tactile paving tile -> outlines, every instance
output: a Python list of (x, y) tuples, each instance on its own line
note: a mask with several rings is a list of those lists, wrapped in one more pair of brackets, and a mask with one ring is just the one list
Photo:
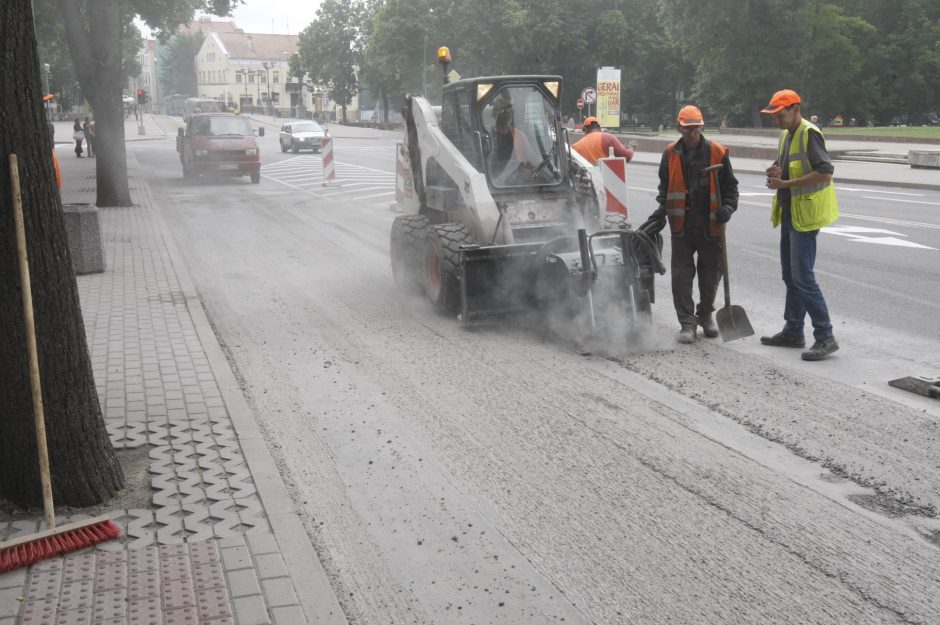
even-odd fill
[(56, 625), (90, 625), (92, 621), (93, 611), (90, 606), (77, 609), (69, 610), (60, 610), (56, 621)]
[[(193, 606), (184, 608), (171, 610), (166, 611), (164, 615), (165, 625), (197, 625), (198, 622), (197, 617), (196, 608)], [(217, 621), (211, 625), (216, 625)]]
[(92, 600), (93, 584), (92, 580), (80, 580), (63, 584), (59, 596), (59, 606), (61, 610), (76, 610), (80, 609), (91, 608), (93, 604)]
[(200, 620), (209, 620), (224, 617), (231, 617), (230, 599), (226, 588), (222, 587), (198, 591), (196, 594), (196, 601)]
[(192, 579), (179, 579), (177, 580), (163, 581), (161, 593), (164, 607), (166, 610), (185, 607), (194, 607), (196, 604)]
[(65, 558), (63, 568), (63, 582), (72, 582), (87, 579), (94, 580), (95, 556), (93, 553), (88, 553)]
[(20, 625), (48, 625), (54, 622), (57, 610), (58, 598), (52, 596), (34, 600), (29, 598), (25, 601), (21, 610), (20, 619)]
[(210, 562), (210, 563), (194, 565), (193, 569), (194, 573), (194, 584), (197, 591), (207, 589), (219, 587), (224, 587), (225, 582), (220, 562)]
[(152, 598), (140, 599), (127, 603), (127, 613), (129, 623), (136, 625), (162, 625), (163, 621), (161, 603), (160, 597), (150, 597)]
[(128, 600), (135, 600), (150, 597), (159, 596), (159, 588), (161, 579), (159, 571), (141, 571), (130, 573), (128, 579)]
[(30, 599), (39, 599), (51, 596), (55, 597), (58, 596), (62, 573), (61, 568), (41, 570), (34, 566), (29, 578), (27, 596)]
[(191, 565), (187, 556), (171, 556), (160, 558), (160, 572), (163, 580), (191, 579)]
[(95, 572), (95, 591), (98, 592), (126, 587), (127, 583), (126, 565), (124, 561), (118, 563), (101, 566), (100, 563)]
[(95, 622), (111, 622), (125, 619), (126, 613), (126, 593), (125, 588), (103, 591), (94, 593), (93, 613)]
[(140, 549), (127, 550), (128, 571), (132, 573), (147, 571), (159, 570), (158, 555), (158, 551), (156, 547), (148, 547)]
[(162, 560), (169, 557), (188, 556), (190, 552), (186, 544), (174, 544), (172, 545), (163, 545), (159, 547), (159, 553)]
[(191, 558), (194, 565), (205, 564), (220, 561), (221, 556), (218, 549), (217, 543), (213, 541), (196, 542), (190, 541), (189, 545), (190, 549)]

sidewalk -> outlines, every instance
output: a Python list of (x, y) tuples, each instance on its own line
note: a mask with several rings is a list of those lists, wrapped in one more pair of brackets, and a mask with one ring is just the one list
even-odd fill
[[(0, 625), (142, 624), (281, 625), (347, 623), (335, 594), (218, 343), (132, 150), (128, 150), (128, 169), (135, 206), (98, 210), (106, 261), (105, 273), (77, 277), (83, 316), (99, 395), (109, 433), (125, 471), (127, 486), (114, 501), (99, 507), (122, 527), (123, 537), (87, 550), (0, 575)], [(63, 179), (63, 202), (95, 202), (95, 159), (76, 159), (66, 144), (58, 147)], [(0, 515), (0, 541), (40, 530), (41, 510)], [(60, 509), (59, 523), (86, 517), (94, 510), (71, 515)]]

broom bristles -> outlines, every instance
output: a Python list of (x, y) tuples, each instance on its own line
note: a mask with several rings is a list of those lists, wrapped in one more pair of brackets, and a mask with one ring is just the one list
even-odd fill
[(0, 574), (30, 565), (39, 561), (80, 550), (119, 537), (121, 533), (120, 527), (110, 519), (82, 527), (64, 528), (61, 533), (39, 536), (35, 540), (0, 549)]

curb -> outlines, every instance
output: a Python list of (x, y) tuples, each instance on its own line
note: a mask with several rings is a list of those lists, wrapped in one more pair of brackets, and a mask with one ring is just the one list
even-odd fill
[[(290, 497), (234, 375), (202, 306), (201, 299), (192, 282), (182, 256), (173, 239), (162, 213), (155, 209), (160, 232), (199, 339), (214, 374), (250, 471), (303, 610), (309, 624), (349, 625), (333, 588)], [(140, 190), (150, 196), (151, 205), (155, 207), (149, 183), (139, 174)]]

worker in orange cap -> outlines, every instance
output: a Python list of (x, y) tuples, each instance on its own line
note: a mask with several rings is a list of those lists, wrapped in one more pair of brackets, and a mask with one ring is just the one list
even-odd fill
[(774, 228), (782, 224), (780, 246), (781, 263), (786, 292), (783, 330), (775, 335), (762, 337), (761, 344), (782, 347), (801, 348), (805, 347), (804, 330), (805, 316), (809, 314), (814, 330), (814, 345), (802, 353), (802, 359), (810, 361), (822, 360), (840, 348), (834, 336), (826, 301), (816, 280), (814, 270), (818, 231), (838, 219), (839, 211), (832, 179), (834, 167), (826, 150), (824, 138), (819, 128), (801, 117), (801, 98), (794, 90), (784, 89), (775, 93), (767, 107), (760, 112), (773, 116), (781, 132), (777, 159), (766, 171), (767, 187), (776, 191), (772, 207), (772, 221)]
[[(50, 140), (52, 144), (52, 158), (56, 180), (57, 186), (61, 190), (62, 184), (61, 173), (54, 146), (54, 125), (52, 122), (48, 122), (48, 126), (50, 134)], [(43, 102), (46, 103), (50, 101), (56, 97), (50, 93), (43, 96)]]
[(580, 140), (573, 144), (572, 148), (592, 164), (595, 165), (598, 159), (608, 157), (612, 147), (614, 156), (626, 158), (627, 163), (631, 161), (634, 154), (633, 150), (623, 145), (618, 138), (611, 134), (603, 131), (597, 118), (590, 116), (584, 120), (582, 128), (585, 134)]
[[(732, 171), (727, 148), (703, 137), (704, 120), (700, 109), (690, 105), (679, 110), (676, 126), (682, 137), (667, 147), (663, 154), (659, 170), (660, 185), (657, 200), (659, 207), (646, 223), (658, 222), (660, 230), (668, 220), (671, 231), (671, 275), (673, 299), (680, 327), (677, 339), (680, 343), (693, 343), (697, 336), (697, 327), (701, 326), (706, 337), (713, 338), (720, 334), (713, 317), (715, 299), (721, 273), (721, 230), (737, 208), (738, 182)], [(719, 163), (723, 165), (716, 177), (702, 173), (705, 168)], [(693, 281), (698, 275), (699, 303), (695, 306), (693, 296)], [(721, 205), (717, 200), (720, 194)], [(718, 189), (714, 186), (717, 179)]]

